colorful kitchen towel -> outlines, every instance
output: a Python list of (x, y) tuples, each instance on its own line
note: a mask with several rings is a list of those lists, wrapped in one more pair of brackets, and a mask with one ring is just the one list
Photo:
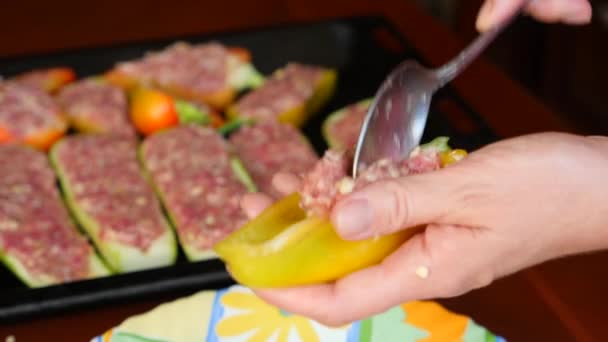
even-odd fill
[(129, 318), (120, 325), (95, 338), (90, 342), (270, 342), (290, 342), (294, 341), (313, 342), (486, 342), (504, 342), (503, 338), (496, 336), (483, 327), (475, 323), (471, 318), (450, 312), (435, 302), (425, 301), (409, 302), (393, 308), (381, 314), (337, 328), (324, 326), (312, 320), (285, 312), (259, 299), (250, 289), (237, 285), (218, 291), (203, 291), (191, 296), (161, 305), (146, 313)]

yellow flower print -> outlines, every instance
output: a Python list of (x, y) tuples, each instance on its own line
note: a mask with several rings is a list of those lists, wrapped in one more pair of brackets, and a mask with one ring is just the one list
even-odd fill
[(252, 293), (238, 292), (231, 292), (223, 296), (221, 301), (224, 306), (241, 311), (236, 315), (222, 319), (216, 326), (216, 335), (223, 337), (232, 337), (241, 335), (245, 333), (255, 331), (247, 341), (250, 342), (265, 342), (278, 331), (276, 342), (287, 342), (292, 328), (295, 328), (296, 333), (301, 341), (319, 342), (319, 338), (310, 321), (303, 317), (286, 313), (277, 308), (266, 303)]

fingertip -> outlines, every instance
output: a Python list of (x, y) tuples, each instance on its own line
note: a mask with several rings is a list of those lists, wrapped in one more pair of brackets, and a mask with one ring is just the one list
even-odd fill
[(273, 187), (283, 194), (287, 194), (295, 192), (299, 190), (301, 186), (301, 179), (296, 175), (292, 173), (280, 172), (273, 176), (272, 183)]
[(347, 322), (351, 322), (356, 319), (351, 319), (352, 313), (349, 309), (349, 303), (340, 300), (336, 295), (336, 283), (329, 283), (327, 284), (313, 285), (276, 289), (257, 289), (253, 290), (260, 298), (266, 302), (290, 313), (311, 319), (328, 327), (339, 327), (344, 326)]
[(584, 0), (579, 0), (572, 3), (574, 8), (571, 12), (567, 13), (563, 20), (565, 24), (576, 25), (582, 25), (589, 24), (592, 19), (592, 6), (588, 1)]
[(259, 193), (248, 193), (242, 197), (240, 202), (242, 210), (243, 210), (249, 219), (253, 218), (257, 216), (269, 206), (273, 203), (269, 196)]
[(511, 16), (516, 13), (526, 0), (486, 0), (482, 6), (479, 12), (475, 25), (479, 32), (484, 32), (491, 29), (506, 20)]
[(550, 23), (555, 23), (560, 22), (571, 25), (581, 25), (589, 23), (591, 21), (592, 13), (592, 7), (589, 1), (585, 0), (573, 0), (571, 1), (533, 1), (528, 7), (526, 11), (532, 16), (541, 22)]
[(256, 288), (252, 289), (256, 294), (263, 299), (273, 303), (273, 304), (283, 306), (293, 306), (293, 302), (301, 301), (304, 298), (313, 297), (318, 296), (320, 291), (327, 285), (309, 285), (307, 286), (272, 288)]
[(254, 288), (252, 290), (259, 298), (272, 305), (280, 308), (294, 314), (310, 317), (318, 318), (319, 314), (319, 307), (329, 302), (328, 293), (331, 293), (327, 290), (333, 285), (327, 284), (313, 285), (295, 287), (281, 288)]
[(269, 304), (279, 306), (280, 298), (280, 292), (276, 290), (272, 289), (252, 288), (251, 290), (260, 298)]
[(487, 30), (492, 23), (492, 19), (493, 1), (491, 0), (486, 0), (483, 4), (480, 10), (475, 24), (478, 31), (483, 32)]

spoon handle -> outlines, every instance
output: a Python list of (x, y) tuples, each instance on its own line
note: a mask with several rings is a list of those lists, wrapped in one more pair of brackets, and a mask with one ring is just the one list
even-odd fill
[(497, 25), (491, 29), (480, 35), (472, 42), (460, 53), (450, 61), (434, 71), (438, 83), (437, 88), (443, 87), (446, 84), (452, 80), (459, 74), (476, 58), (482, 53), (485, 49), (519, 14), (530, 1), (524, 1), (523, 3), (512, 16)]

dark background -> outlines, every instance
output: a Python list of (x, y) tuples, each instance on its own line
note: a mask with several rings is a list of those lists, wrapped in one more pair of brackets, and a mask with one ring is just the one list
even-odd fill
[[(529, 17), (523, 17), (517, 21), (489, 48), (486, 54), (492, 61), (525, 87), (576, 125), (590, 134), (608, 134), (608, 98), (604, 81), (608, 78), (608, 0), (594, 0), (592, 4), (594, 12), (591, 24), (580, 27), (540, 23)], [(472, 40), (477, 34), (474, 25), (477, 13), (483, 0), (414, 0), (447, 25), (464, 40)]]
[[(322, 12), (323, 8), (302, 6), (298, 0), (227, 0), (221, 1), (183, 0), (174, 2), (155, 0), (120, 0), (88, 1), (66, 0), (44, 1), (0, 1), (0, 57), (35, 52), (132, 40), (147, 37), (162, 37), (199, 32), (201, 27), (215, 27), (219, 30), (237, 25), (256, 27), (256, 21), (272, 18), (302, 15), (306, 12)], [(608, 102), (602, 81), (608, 78), (608, 45), (606, 41), (608, 29), (608, 0), (593, 0), (594, 16), (592, 25), (580, 27), (540, 24), (529, 18), (521, 18), (491, 46), (486, 55), (511, 77), (582, 130), (594, 134), (605, 134), (608, 130)], [(464, 41), (470, 41), (477, 33), (474, 27), (475, 17), (483, 0), (368, 0), (387, 3), (402, 1), (418, 3), (443, 22)], [(245, 23), (242, 16), (231, 16), (232, 11), (256, 12), (255, 19)], [(327, 6), (353, 6), (349, 0), (328, 0)]]

